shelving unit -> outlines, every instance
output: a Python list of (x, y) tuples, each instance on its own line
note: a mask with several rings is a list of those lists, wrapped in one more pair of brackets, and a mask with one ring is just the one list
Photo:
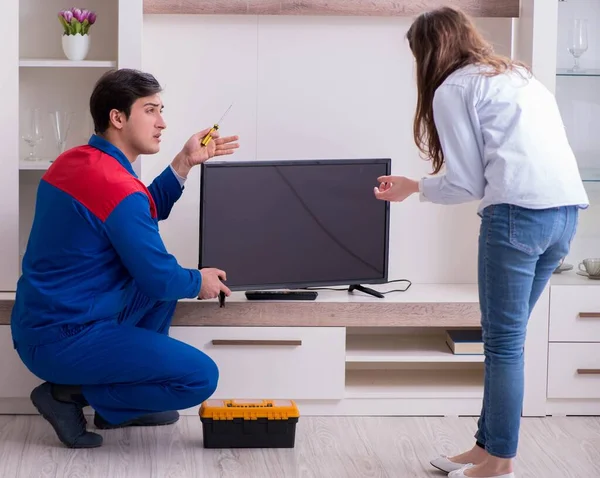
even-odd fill
[(370, 363), (374, 364), (399, 363), (437, 363), (441, 364), (448, 363), (480, 363), (484, 361), (484, 355), (454, 355), (446, 344), (444, 332), (437, 332), (419, 335), (408, 335), (396, 333), (389, 334), (356, 335), (349, 333), (346, 344), (346, 363)]
[(453, 354), (446, 342), (446, 330), (442, 328), (415, 327), (417, 328), (346, 328), (345, 387), (344, 397), (352, 403), (360, 400), (393, 401), (402, 409), (419, 410), (411, 401), (418, 400), (427, 400), (430, 406), (454, 410), (458, 413), (478, 415), (481, 405), (480, 400), (483, 395), (483, 376), (484, 358), (483, 354), (469, 355)]
[[(600, 415), (600, 381), (578, 374), (578, 368), (600, 368), (600, 320), (594, 317), (595, 312), (600, 310), (599, 281), (579, 275), (579, 265), (585, 258), (600, 257), (600, 227), (597, 210), (600, 204), (600, 134), (600, 53), (597, 34), (600, 23), (600, 2), (584, 0), (569, 0), (558, 4), (556, 71), (556, 96), (568, 136), (580, 168), (580, 173), (588, 194), (590, 205), (586, 210), (580, 212), (578, 229), (565, 262), (574, 266), (572, 270), (553, 275), (550, 282), (548, 301), (548, 321), (544, 330), (545, 368), (540, 385), (545, 385), (543, 414), (579, 415)], [(572, 71), (573, 59), (568, 51), (571, 30), (575, 19), (588, 19), (588, 49), (580, 58), (581, 71)], [(541, 329), (528, 332), (540, 335)], [(591, 313), (592, 317), (588, 318), (581, 315)]]
[[(587, 0), (570, 0), (558, 3), (556, 67), (556, 96), (569, 140), (579, 164), (581, 177), (586, 187), (590, 201), (589, 209), (581, 212), (578, 232), (572, 243), (570, 253), (564, 262), (575, 265), (574, 270), (560, 274), (564, 277), (573, 276), (573, 280), (589, 280), (577, 275), (577, 265), (586, 257), (600, 257), (600, 242), (594, 253), (594, 244), (599, 237), (600, 230), (596, 227), (597, 220), (594, 212), (600, 198), (597, 186), (600, 181), (600, 110), (600, 53), (598, 47), (597, 34), (600, 23), (600, 3)], [(571, 35), (576, 19), (587, 19), (587, 49), (580, 58), (580, 71), (573, 71), (574, 60), (568, 50), (571, 44)]]
[(18, 65), (22, 68), (115, 68), (118, 63), (115, 61), (89, 60), (75, 61), (60, 59), (21, 59)]
[[(19, 272), (22, 257), (29, 235), (34, 213), (37, 187), (42, 176), (59, 154), (54, 128), (50, 115), (54, 111), (71, 112), (66, 145), (67, 149), (86, 142), (93, 132), (93, 124), (89, 111), (89, 97), (95, 83), (104, 72), (122, 65), (119, 59), (120, 53), (127, 54), (127, 48), (119, 45), (118, 37), (127, 38), (119, 29), (125, 26), (119, 24), (119, 18), (125, 2), (118, 0), (89, 0), (84, 7), (97, 13), (97, 20), (90, 30), (90, 51), (83, 61), (72, 61), (66, 58), (61, 45), (62, 28), (56, 16), (60, 10), (72, 7), (61, 0), (49, 0), (41, 3), (35, 0), (19, 0), (19, 57), (18, 61), (19, 101), (19, 157), (18, 161), (19, 179), (18, 197), (19, 201)], [(30, 150), (23, 137), (29, 132), (28, 114), (33, 108), (40, 109), (42, 139), (36, 147), (36, 154), (42, 160), (30, 161), (24, 159)], [(130, 3), (129, 8), (142, 5), (135, 1)]]
[[(427, 369), (414, 369), (404, 370), (392, 369), (366, 370), (346, 369), (346, 381), (345, 398), (352, 399), (386, 399), (481, 399), (483, 395), (483, 367), (480, 363), (478, 367), (455, 369), (446, 369), (438, 367)], [(476, 415), (481, 407), (478, 407), (471, 412)]]

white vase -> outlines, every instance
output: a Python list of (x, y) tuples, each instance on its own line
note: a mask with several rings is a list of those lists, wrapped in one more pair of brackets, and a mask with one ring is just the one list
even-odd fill
[(89, 34), (84, 35), (78, 34), (73, 35), (62, 35), (62, 45), (65, 55), (69, 60), (80, 61), (85, 59), (89, 50)]

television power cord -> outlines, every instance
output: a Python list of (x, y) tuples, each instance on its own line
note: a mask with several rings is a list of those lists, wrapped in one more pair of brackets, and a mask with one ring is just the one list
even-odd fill
[[(403, 289), (396, 289), (385, 291), (376, 291), (384, 295), (397, 292), (405, 292), (411, 287), (412, 283), (410, 280), (404, 279), (395, 279), (397, 280), (392, 280), (385, 283), (386, 284), (396, 283), (403, 282), (409, 284)], [(346, 292), (350, 289), (346, 288), (341, 288), (319, 287), (309, 287), (302, 290), (322, 290), (339, 291)]]

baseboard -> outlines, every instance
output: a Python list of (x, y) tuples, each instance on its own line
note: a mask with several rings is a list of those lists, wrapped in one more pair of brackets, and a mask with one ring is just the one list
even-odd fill
[[(324, 400), (301, 400), (297, 401), (301, 416), (478, 416), (481, 408), (481, 399), (416, 399), (349, 399), (328, 401)], [(2, 398), (0, 402), (0, 415), (38, 415), (37, 411), (28, 399), (22, 398)], [(194, 407), (189, 409), (181, 410), (180, 414), (184, 416), (199, 416), (199, 407)], [(93, 414), (93, 410), (87, 406), (84, 412), (87, 416)]]
[[(328, 401), (314, 400), (303, 400), (297, 401), (301, 416), (307, 417), (312, 416), (469, 416), (478, 417), (480, 413), (481, 399), (456, 399), (452, 400), (426, 399), (345, 399)], [(548, 416), (600, 416), (600, 400), (548, 400), (546, 407)], [(0, 415), (38, 415), (37, 411), (28, 398), (1, 398), (0, 403)], [(199, 406), (179, 411), (182, 416), (199, 416)], [(93, 409), (86, 407), (83, 412), (87, 416), (93, 415)]]
[(600, 399), (548, 399), (546, 403), (546, 411), (547, 415), (558, 416), (600, 416)]

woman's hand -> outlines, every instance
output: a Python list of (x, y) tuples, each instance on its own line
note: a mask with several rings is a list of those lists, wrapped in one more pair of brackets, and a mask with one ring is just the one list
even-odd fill
[(377, 179), (381, 186), (374, 188), (375, 197), (380, 200), (395, 202), (401, 202), (413, 194), (419, 192), (419, 182), (403, 176), (382, 176)]

